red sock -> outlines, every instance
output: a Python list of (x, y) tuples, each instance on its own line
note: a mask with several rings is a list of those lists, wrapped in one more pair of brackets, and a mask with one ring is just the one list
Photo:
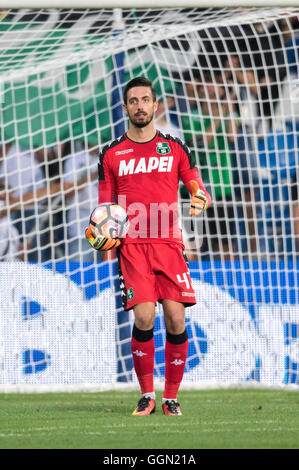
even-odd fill
[(155, 347), (153, 333), (153, 329), (147, 331), (139, 330), (134, 326), (131, 342), (131, 348), (134, 366), (135, 371), (140, 385), (141, 392), (142, 394), (154, 392), (154, 369)]
[(188, 350), (188, 337), (186, 329), (185, 332), (179, 335), (171, 335), (167, 333), (165, 349), (165, 387), (163, 395), (163, 398), (169, 398), (176, 399), (177, 395), (181, 382), (183, 378), (185, 366), (187, 358)]

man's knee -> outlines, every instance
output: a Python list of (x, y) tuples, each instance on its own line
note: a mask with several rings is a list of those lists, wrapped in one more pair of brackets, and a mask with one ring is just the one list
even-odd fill
[(185, 310), (184, 305), (178, 302), (171, 301), (163, 301), (164, 317), (165, 324), (167, 332), (174, 335), (180, 334), (184, 332), (185, 328)]
[(155, 304), (151, 302), (145, 302), (137, 305), (133, 308), (134, 314), (135, 319), (134, 320), (135, 326), (140, 330), (149, 330), (153, 328), (154, 328), (155, 318)]

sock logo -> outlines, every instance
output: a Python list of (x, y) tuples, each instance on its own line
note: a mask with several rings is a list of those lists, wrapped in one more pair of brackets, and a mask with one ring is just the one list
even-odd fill
[(141, 351), (137, 350), (132, 352), (134, 353), (132, 354), (134, 354), (139, 357), (141, 357), (146, 355), (148, 354)]
[(179, 359), (180, 360), (176, 359), (175, 360), (170, 363), (172, 364), (177, 365), (181, 365), (185, 362), (184, 361)]

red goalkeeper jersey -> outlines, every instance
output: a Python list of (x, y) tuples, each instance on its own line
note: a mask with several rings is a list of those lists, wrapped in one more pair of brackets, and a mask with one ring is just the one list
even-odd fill
[(130, 140), (126, 134), (103, 148), (99, 158), (99, 204), (107, 202), (116, 202), (126, 209), (130, 220), (130, 230), (122, 243), (144, 243), (167, 242), (182, 243), (182, 233), (180, 227), (178, 201), (178, 189), (180, 179), (191, 193), (190, 180), (197, 181), (200, 189), (204, 191), (210, 206), (210, 197), (203, 184), (189, 149), (181, 140), (157, 131), (155, 136), (151, 141), (141, 143)]

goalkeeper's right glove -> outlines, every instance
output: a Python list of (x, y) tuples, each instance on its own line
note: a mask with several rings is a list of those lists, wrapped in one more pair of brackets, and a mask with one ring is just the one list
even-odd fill
[(88, 241), (92, 247), (96, 250), (103, 251), (108, 251), (119, 246), (121, 242), (120, 241), (120, 240), (116, 238), (116, 239), (104, 237), (98, 234), (89, 227), (85, 229), (85, 236)]

